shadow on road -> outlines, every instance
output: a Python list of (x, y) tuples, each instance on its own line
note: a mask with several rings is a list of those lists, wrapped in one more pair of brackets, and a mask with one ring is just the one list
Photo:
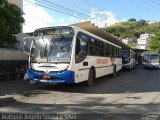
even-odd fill
[(107, 76), (99, 78), (95, 80), (94, 81), (94, 85), (91, 87), (86, 87), (84, 82), (82, 83), (72, 85), (68, 85), (64, 84), (53, 86), (51, 85), (41, 88), (50, 91), (56, 91), (76, 93), (95, 94), (109, 94), (120, 93), (133, 92), (137, 93), (148, 92), (160, 92), (160, 86), (159, 88), (160, 82), (160, 71), (158, 70), (145, 70), (141, 68), (138, 68), (130, 71), (122, 71), (118, 72), (116, 76), (114, 78), (110, 76)]
[(19, 95), (29, 96), (39, 94), (48, 94), (48, 92), (52, 91), (56, 91), (72, 93), (76, 93), (95, 94), (111, 94), (118, 93), (133, 92), (137, 93), (148, 92), (160, 92), (160, 71), (153, 70), (144, 70), (140, 68), (136, 68), (136, 69), (129, 71), (122, 71), (118, 72), (116, 76), (114, 78), (110, 76), (107, 76), (99, 78), (95, 80), (94, 79), (94, 84), (92, 87), (88, 87), (84, 84), (86, 83), (72, 84), (68, 84), (50, 85), (38, 84), (32, 85), (27, 82), (22, 80), (8, 81), (4, 82), (0, 82), (0, 96), (8, 95), (21, 94)]
[[(102, 120), (106, 120), (106, 118), (113, 120), (137, 120), (142, 119), (142, 115), (148, 113), (152, 112), (157, 113), (159, 112), (160, 105), (154, 104), (145, 105), (143, 104), (134, 104), (134, 106), (129, 104), (102, 104), (90, 102), (90, 101), (94, 101), (93, 100), (93, 99), (89, 101), (84, 104), (37, 104), (25, 103), (17, 101), (12, 98), (8, 98), (13, 102), (3, 102), (3, 104), (0, 104), (0, 112), (5, 111), (6, 107), (7, 109), (7, 111), (11, 113), (15, 113), (36, 114), (36, 113), (41, 114), (76, 114), (77, 119), (87, 119), (87, 120), (91, 119)], [(94, 99), (95, 102), (97, 100), (95, 99)]]

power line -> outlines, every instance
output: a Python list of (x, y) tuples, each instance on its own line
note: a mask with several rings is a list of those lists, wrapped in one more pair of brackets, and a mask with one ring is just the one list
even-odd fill
[[(88, 5), (101, 11), (107, 11), (102, 8), (98, 7), (93, 4), (92, 4), (85, 0), (81, 0), (82, 2), (88, 4)], [(119, 20), (123, 19), (117, 16), (115, 17), (118, 18)], [(94, 0), (92, 0), (92, 1), (93, 1)]]
[[(142, 2), (148, 6), (148, 4), (150, 8), (151, 7), (156, 10), (159, 11), (160, 9), (150, 4), (143, 0), (140, 0), (140, 2)], [(151, 1), (151, 3), (152, 3), (152, 2)]]
[(30, 3), (32, 3), (40, 6), (48, 9), (54, 10), (54, 11), (62, 13), (67, 15), (81, 19), (85, 19), (83, 17), (77, 16), (74, 15), (63, 11), (52, 8), (44, 5), (38, 4), (40, 3), (35, 3), (31, 1), (27, 0), (24, 0)]
[[(83, 17), (78, 15), (77, 16), (73, 15), (73, 13), (70, 12), (68, 12), (61, 9), (60, 9), (57, 10), (57, 9), (53, 8), (54, 6), (51, 5), (49, 4), (47, 4), (48, 6), (46, 6), (46, 3), (40, 2), (38, 1), (40, 3), (33, 2), (28, 0), (24, 0), (30, 3), (32, 3), (40, 6), (49, 9), (56, 11), (56, 12), (59, 12), (77, 18), (85, 20), (84, 19), (89, 19), (89, 20), (92, 20), (96, 18), (93, 18), (91, 19), (91, 18), (88, 18), (83, 16)], [(96, 24), (101, 25), (103, 23), (96, 21)], [(37, 1), (37, 0), (36, 0)], [(43, 5), (42, 4), (43, 4)], [(45, 5), (44, 4), (45, 4)], [(75, 12), (76, 12), (76, 11)]]
[[(98, 19), (99, 20), (98, 18), (92, 18), (90, 16), (83, 14), (68, 8), (65, 7), (61, 5), (57, 4), (56, 3), (50, 2), (48, 0), (45, 0), (45, 2), (48, 2), (49, 4), (46, 5), (49, 5), (49, 6), (56, 7), (57, 8), (58, 5), (58, 9), (62, 10), (64, 12), (64, 11), (70, 14), (73, 14), (76, 13), (78, 16), (82, 17), (83, 19), (89, 19), (90, 20)], [(39, 1), (39, 0), (34, 0), (44, 4), (47, 4)], [(101, 24), (100, 22), (97, 21), (97, 24)], [(53, 4), (53, 5), (50, 4)], [(74, 17), (76, 17), (74, 16)], [(54, 6), (53, 6), (54, 5)], [(56, 5), (56, 6), (55, 5)], [(63, 9), (63, 10), (62, 9)]]
[[(93, 16), (93, 18), (87, 15), (86, 14), (82, 14), (85, 15), (85, 18), (85, 19), (94, 20), (96, 19), (97, 21), (98, 19), (97, 24), (103, 24), (101, 23), (99, 18), (94, 18)], [(85, 11), (87, 10), (81, 8), (82, 11), (86, 10)], [(86, 15), (88, 17), (89, 18), (86, 18)], [(60, 5), (63, 7), (64, 9), (64, 6)], [(76, 12), (78, 11), (73, 10)], [(44, 0), (47, 1), (49, 0)], [(84, 7), (84, 4), (83, 5)], [(74, 6), (75, 6), (75, 5), (74, 4)], [(79, 6), (80, 6), (80, 5), (79, 4)], [(67, 8), (67, 9), (68, 9), (69, 8)], [(98, 21), (99, 21), (99, 22), (98, 23)], [(66, 8), (66, 7), (65, 7), (65, 8)]]
[(134, 5), (144, 9), (147, 11), (152, 12), (159, 14), (159, 12), (153, 10), (147, 7), (145, 7), (136, 3), (135, 1), (133, 2), (132, 0), (128, 0), (128, 2), (132, 3), (130, 4), (134, 4)]
[[(72, 14), (76, 13), (76, 14), (79, 14), (80, 16), (84, 16), (84, 17), (88, 18), (88, 17), (91, 17), (85, 14), (73, 10), (75, 10), (70, 9), (58, 4), (57, 4), (53, 2), (50, 2), (51, 1), (45, 0), (45, 3), (44, 4), (50, 5), (49, 6), (52, 6), (53, 5), (55, 7), (59, 9), (59, 8), (69, 12)], [(43, 3), (38, 0), (35, 0), (35, 1), (38, 1), (38, 2)], [(48, 3), (48, 4), (47, 3)]]
[[(80, 3), (79, 1), (77, 5), (77, 3), (73, 3), (76, 2), (78, 1), (76, 0), (77, 1), (74, 0), (75, 1), (73, 2), (72, 1), (73, 0), (69, 0), (66, 2), (65, 3), (66, 4), (70, 5), (70, 7), (71, 7), (78, 10), (79, 11), (80, 10), (88, 14), (90, 14), (91, 10), (90, 12), (87, 7), (87, 9), (84, 9), (84, 5), (80, 5)], [(64, 1), (58, 0), (59, 1), (56, 0), (57, 2), (61, 4), (64, 4)], [(82, 6), (83, 6), (83, 7), (82, 8)]]
[(100, 10), (105, 11), (103, 9), (99, 8), (96, 6), (92, 4), (87, 1), (83, 0), (80, 1), (82, 1), (90, 6), (94, 8), (96, 8)]
[(160, 5), (160, 3), (158, 3), (152, 0), (149, 0), (153, 2), (151, 3), (153, 3), (159, 7)]
[[(85, 16), (84, 19), (95, 20), (96, 19), (97, 24), (99, 25), (103, 24), (101, 23), (99, 18), (94, 18), (95, 17), (92, 18), (89, 16), (85, 14), (81, 13), (80, 14), (81, 14)], [(63, 8), (66, 8), (67, 9), (75, 12), (79, 14), (79, 13), (80, 12), (74, 11), (76, 10), (69, 9), (61, 5), (54, 3), (54, 4), (59, 6)], [(48, 0), (44, 0), (47, 1), (52, 4), (54, 2), (49, 2)], [(83, 8), (82, 10), (84, 10)], [(69, 11), (69, 12), (70, 12), (71, 11)], [(97, 20), (98, 20), (98, 21), (97, 22)]]

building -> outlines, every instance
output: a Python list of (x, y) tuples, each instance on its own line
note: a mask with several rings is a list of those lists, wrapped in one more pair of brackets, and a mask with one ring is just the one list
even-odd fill
[(140, 49), (147, 49), (147, 46), (149, 42), (151, 39), (152, 35), (148, 33), (146, 34), (142, 34), (141, 33), (140, 38), (137, 39), (137, 48)]
[(127, 45), (130, 45), (133, 41), (133, 39), (131, 38), (124, 38), (126, 39), (122, 39), (122, 42)]
[(146, 23), (151, 24), (157, 23), (154, 21), (149, 21)]
[[(15, 45), (16, 48), (21, 49), (23, 48), (23, 36), (22, 32), (23, 28), (21, 28), (21, 32), (20, 33), (16, 35), (18, 41)], [(23, 9), (23, 0), (8, 0), (9, 3), (16, 4), (22, 11)]]
[(9, 4), (10, 3), (16, 4), (22, 11), (23, 9), (23, 0), (8, 0)]

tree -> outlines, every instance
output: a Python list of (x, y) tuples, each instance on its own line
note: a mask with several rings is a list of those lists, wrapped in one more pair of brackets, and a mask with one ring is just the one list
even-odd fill
[(136, 22), (136, 19), (134, 18), (132, 18), (127, 21)]
[(21, 26), (23, 22), (24, 24), (24, 20), (22, 16), (23, 14), (20, 8), (14, 4), (9, 4), (7, 0), (0, 0), (0, 44), (3, 44), (5, 42), (9, 43), (13, 43), (17, 41), (17, 40), (15, 35), (19, 33), (21, 30)]
[(137, 43), (135, 41), (139, 38), (141, 34), (148, 33), (157, 35), (156, 36), (156, 37), (154, 37), (151, 41), (149, 49), (152, 50), (159, 50), (159, 45), (160, 47), (159, 40), (160, 42), (160, 37), (157, 36), (159, 36), (160, 36), (160, 24), (157, 22), (150, 24), (147, 23), (146, 20), (140, 19), (142, 20), (136, 21), (136, 19), (132, 18), (128, 20), (129, 21), (118, 23), (116, 24), (106, 28), (106, 32), (107, 32), (114, 35), (120, 36), (122, 38), (133, 38), (135, 40), (134, 43), (136, 43), (132, 45), (132, 47), (136, 47), (135, 46)]
[(149, 50), (154, 51), (160, 51), (160, 33), (158, 33), (158, 34), (153, 37), (152, 37), (151, 41), (150, 41), (148, 46), (149, 48)]

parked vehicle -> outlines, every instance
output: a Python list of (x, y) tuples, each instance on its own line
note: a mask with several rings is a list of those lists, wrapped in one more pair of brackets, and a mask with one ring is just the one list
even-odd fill
[(143, 55), (143, 67), (144, 69), (149, 68), (156, 68), (156, 69), (160, 68), (160, 53), (158, 52), (144, 52)]
[[(93, 34), (78, 27), (74, 26), (63, 26), (59, 27), (51, 27), (38, 29), (34, 31), (34, 35), (30, 49), (29, 53), (25, 51), (29, 56), (29, 68), (27, 74), (29, 80), (33, 82), (54, 83), (78, 83), (86, 80), (87, 85), (92, 85), (93, 79), (106, 75), (111, 74), (115, 75), (117, 71), (118, 71), (122, 68), (121, 47), (112, 43)], [(28, 40), (26, 38), (24, 41)]]
[(122, 52), (122, 58), (123, 68), (126, 69), (131, 69), (135, 67), (136, 65), (136, 56), (134, 51), (130, 49), (123, 49)]

